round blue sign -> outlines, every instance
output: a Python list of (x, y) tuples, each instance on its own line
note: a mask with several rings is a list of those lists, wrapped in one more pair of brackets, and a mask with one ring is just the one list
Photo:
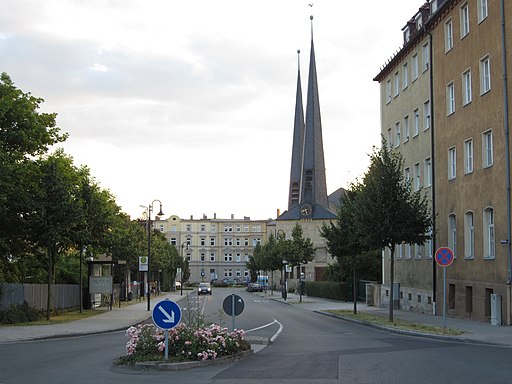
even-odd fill
[(171, 329), (178, 325), (181, 319), (181, 310), (179, 306), (174, 302), (167, 299), (156, 304), (153, 310), (152, 314), (152, 318), (155, 325), (160, 328), (164, 330)]

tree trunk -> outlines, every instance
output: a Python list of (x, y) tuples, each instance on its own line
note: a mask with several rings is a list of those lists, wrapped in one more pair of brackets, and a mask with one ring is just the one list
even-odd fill
[(353, 256), (352, 264), (353, 268), (352, 272), (353, 276), (353, 300), (354, 304), (353, 313), (356, 314), (357, 314), (357, 288), (356, 269), (356, 258), (357, 257)]
[(388, 321), (393, 323), (393, 315), (394, 293), (394, 255), (395, 247), (393, 244), (390, 248), (391, 253), (390, 266), (390, 295), (389, 314)]

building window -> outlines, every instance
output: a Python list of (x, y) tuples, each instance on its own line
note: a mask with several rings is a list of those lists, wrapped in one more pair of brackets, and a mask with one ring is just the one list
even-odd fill
[(244, 225), (244, 232), (247, 232), (245, 233), (249, 232), (249, 225)]
[(236, 238), (235, 241), (235, 245), (237, 246), (241, 246), (242, 239), (240, 238)]
[(233, 244), (232, 238), (228, 237), (225, 237), (224, 240), (224, 246), (232, 246)]
[(259, 244), (261, 244), (261, 239), (259, 238), (253, 238), (252, 245), (254, 247)]
[(408, 141), (409, 139), (409, 116), (405, 116), (403, 120), (403, 139), (404, 143)]
[(236, 262), (241, 262), (241, 253), (236, 253)]
[(491, 90), (490, 66), (490, 59), (488, 55), (486, 56), (480, 60), (480, 90), (482, 96), (484, 94)]
[(211, 252), (210, 255), (210, 262), (215, 262), (216, 256), (214, 252)]
[(427, 41), (422, 47), (422, 70), (423, 72), (429, 69), (430, 53), (429, 45)]
[(388, 128), (387, 131), (387, 137), (388, 149), (392, 149), (393, 147), (393, 139), (392, 132), (391, 128)]
[(186, 224), (186, 230), (187, 232), (191, 232), (192, 230), (192, 225), (190, 224)]
[(456, 149), (457, 148), (453, 147), (448, 149), (448, 179), (451, 180), (456, 178)]
[(418, 77), (418, 56), (417, 52), (413, 54), (411, 61), (411, 73), (412, 81), (415, 81)]
[(429, 228), (428, 234), (429, 238), (428, 239), (425, 243), (424, 246), (425, 250), (425, 254), (426, 258), (431, 259), (433, 255), (433, 249), (432, 232), (432, 228)]
[(430, 102), (428, 99), (424, 104), (423, 108), (424, 124), (424, 128), (425, 130), (430, 128), (430, 112), (431, 114), (430, 106)]
[(402, 71), (402, 88), (405, 89), (408, 87), (408, 83), (409, 79), (408, 74), (408, 66), (407, 62), (403, 64)]
[(244, 246), (249, 246), (249, 239), (248, 238), (244, 238)]
[(404, 41), (405, 43), (409, 41), (410, 39), (410, 30), (408, 26), (406, 27), (405, 28), (403, 33)]
[(454, 84), (455, 83), (451, 82), (446, 86), (446, 101), (447, 115), (452, 115), (455, 111), (455, 95)]
[(232, 232), (233, 230), (233, 226), (231, 225), (225, 225), (224, 228), (224, 232)]
[(397, 71), (394, 75), (394, 97), (396, 97), (399, 95), (400, 85), (399, 72)]
[(216, 241), (215, 237), (211, 237), (210, 240), (210, 246), (215, 246)]
[(483, 220), (484, 230), (484, 258), (495, 258), (495, 239), (494, 216), (494, 212), (493, 208), (489, 207), (484, 210)]
[(488, 15), (488, 4), (487, 6), (488, 1), (486, 0), (478, 0), (478, 21), (479, 23), (486, 19)]
[(415, 164), (414, 165), (414, 186), (413, 184), (414, 191), (418, 191), (420, 188), (420, 165), (421, 164), (417, 163)]
[(211, 224), (210, 227), (210, 232), (214, 232), (212, 233), (216, 232), (216, 226), (215, 224)]
[(414, 133), (413, 135), (414, 137), (419, 135), (420, 126), (420, 122), (419, 109), (415, 109), (413, 112), (414, 116)]
[(445, 52), (446, 52), (450, 51), (453, 47), (453, 28), (452, 19), (450, 18), (449, 20), (445, 22), (444, 26), (445, 42)]
[(224, 256), (224, 261), (227, 262), (231, 262), (233, 261), (232, 254), (230, 253), (225, 253)]
[(430, 0), (430, 14), (436, 13), (434, 12), (436, 11), (438, 7), (437, 0)]
[(395, 147), (398, 147), (400, 144), (401, 140), (400, 123), (401, 122), (396, 122), (395, 125), (395, 132), (396, 138), (395, 143)]
[(473, 212), (465, 212), (465, 218), (464, 222), (465, 230), (464, 236), (465, 252), (465, 258), (472, 259), (474, 258), (474, 221)]
[(474, 156), (473, 151), (473, 139), (469, 139), (464, 142), (464, 174), (468, 174), (473, 172), (473, 160)]
[(425, 187), (429, 187), (431, 186), (432, 176), (432, 169), (431, 160), (430, 158), (426, 158), (424, 162), (424, 183)]
[(407, 184), (409, 184), (411, 180), (410, 179), (410, 171), (409, 167), (406, 167), (404, 170), (404, 179)]
[(404, 244), (405, 248), (405, 256), (403, 256), (407, 259), (411, 259), (411, 245), (407, 244)]
[(493, 164), (493, 145), (492, 130), (490, 130), (483, 133), (483, 138), (482, 142), (483, 146), (483, 168), (491, 167)]
[(173, 236), (170, 240), (170, 244), (176, 246), (177, 244), (177, 239), (174, 237)]
[(200, 232), (205, 232), (206, 230), (206, 226), (205, 224), (201, 224), (200, 227)]
[(450, 214), (448, 218), (448, 247), (453, 251), (454, 255), (456, 255), (457, 239), (456, 215), (454, 214)]
[(462, 87), (463, 105), (465, 105), (469, 104), (472, 100), (472, 96), (471, 77), (471, 72), (472, 71), (468, 70), (462, 74)]
[(467, 2), (460, 7), (460, 27), (461, 39), (465, 37), (469, 32), (469, 8)]
[(201, 237), (200, 240), (200, 244), (201, 246), (205, 246), (206, 245), (206, 241), (205, 237)]
[(420, 13), (418, 13), (415, 18), (416, 26), (416, 28), (418, 31), (421, 30), (421, 29), (423, 25), (422, 14)]

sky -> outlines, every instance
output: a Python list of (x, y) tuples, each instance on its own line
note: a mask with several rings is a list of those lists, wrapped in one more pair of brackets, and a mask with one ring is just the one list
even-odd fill
[(61, 146), (77, 166), (86, 165), (101, 187), (110, 191), (123, 211), (135, 219), (151, 204), (157, 213), (161, 200), (165, 217), (175, 214), (183, 218), (202, 217), (267, 219), (287, 209), (298, 61), (300, 61), (304, 105), (306, 101), (312, 14), (328, 193), (347, 187), (367, 171), (373, 146), (380, 146), (379, 84), (373, 80), (386, 60), (401, 47), (403, 41), (401, 29), (424, 2), (416, 0), (367, 0), (363, 1), (307, 0), (1, 0), (0, 5), (0, 72), (6, 72), (20, 89), (44, 100), (40, 112), (57, 112), (57, 125), (70, 136)]

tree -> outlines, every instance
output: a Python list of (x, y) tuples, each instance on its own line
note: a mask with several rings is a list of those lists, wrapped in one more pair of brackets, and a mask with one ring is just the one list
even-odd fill
[(337, 217), (335, 222), (323, 223), (320, 232), (321, 236), (326, 240), (327, 251), (338, 260), (338, 264), (342, 265), (348, 258), (352, 267), (352, 271), (354, 314), (357, 314), (357, 295), (356, 258), (364, 252), (368, 247), (361, 232), (361, 228), (358, 224), (358, 216), (361, 212), (360, 207), (362, 195), (362, 186), (359, 184), (352, 184), (350, 188), (340, 199), (340, 204), (337, 210)]
[(288, 256), (287, 260), (292, 267), (298, 267), (299, 271), (299, 281), (300, 287), (299, 291), (300, 295), (300, 301), (302, 301), (302, 279), (300, 270), (300, 266), (314, 260), (315, 253), (315, 249), (311, 240), (311, 239), (303, 237), (303, 232), (302, 228), (299, 223), (297, 223), (292, 230), (291, 251), (292, 251)]
[(427, 199), (422, 190), (412, 191), (409, 181), (404, 178), (403, 171), (403, 158), (399, 153), (390, 151), (384, 140), (380, 150), (375, 149), (370, 158), (370, 166), (363, 179), (357, 225), (360, 229), (360, 233), (365, 242), (372, 247), (382, 249), (386, 247), (390, 249), (390, 294), (389, 321), (393, 322), (393, 309), (394, 261), (395, 245), (403, 243), (411, 245), (416, 244), (420, 245), (425, 243), (430, 237), (428, 233), (432, 223)]
[(38, 112), (40, 105), (44, 100), (33, 96), (18, 89), (6, 73), (0, 73), (0, 280), (9, 281), (18, 281), (25, 275), (23, 270), (18, 268), (31, 263), (24, 263), (22, 257), (35, 256), (27, 237), (29, 235), (26, 223), (27, 218), (32, 212), (34, 208), (34, 200), (38, 186), (38, 167), (34, 160), (46, 153), (50, 146), (66, 140), (68, 134), (61, 134), (55, 122), (56, 114)]
[(72, 164), (72, 160), (59, 150), (53, 155), (38, 161), (40, 169), (39, 188), (38, 192), (37, 205), (34, 210), (28, 218), (29, 226), (32, 232), (34, 243), (45, 251), (47, 259), (47, 277), (48, 291), (46, 317), (50, 320), (51, 306), (51, 285), (54, 281), (55, 266), (59, 255), (74, 243), (78, 223), (76, 219), (80, 214), (80, 208), (77, 197), (77, 189), (79, 176)]

